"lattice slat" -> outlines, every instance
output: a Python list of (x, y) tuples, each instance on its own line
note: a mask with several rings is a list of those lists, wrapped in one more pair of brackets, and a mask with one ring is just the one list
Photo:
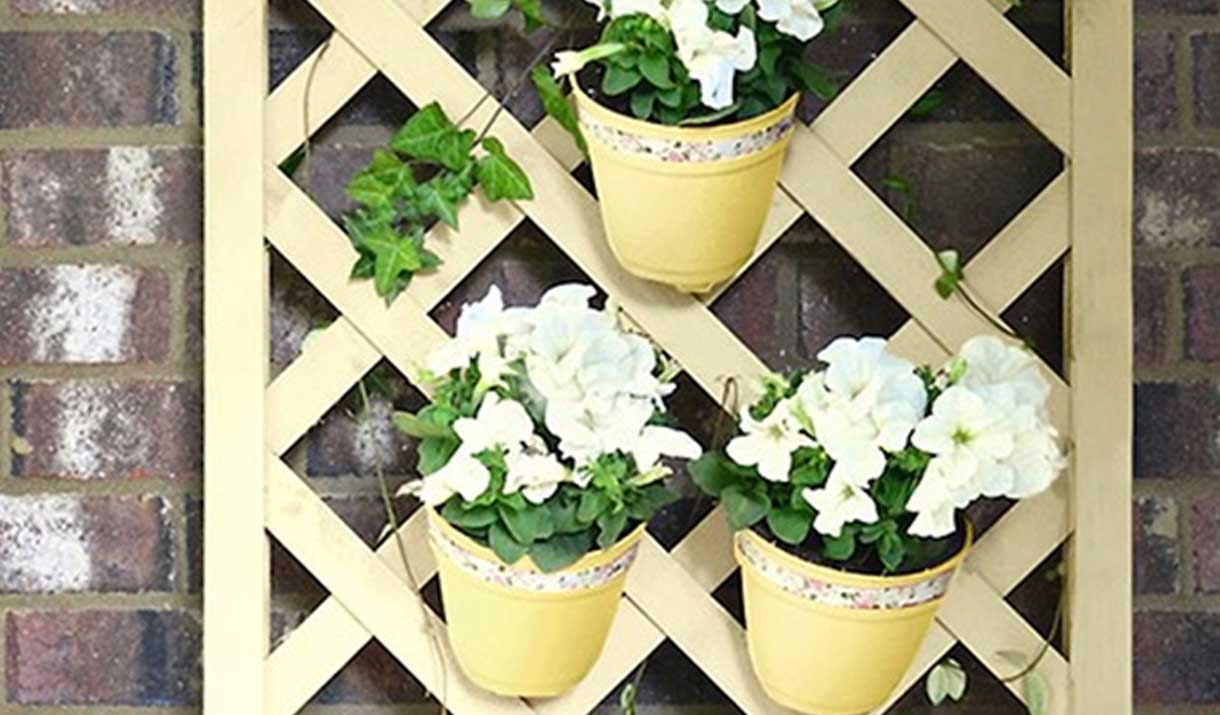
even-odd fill
[[(316, 50), (265, 102), (264, 180), (265, 232), (270, 241), (342, 314), (267, 388), (267, 525), (333, 593), (268, 657), (265, 678), (253, 677), (250, 691), (265, 690), (264, 713), (287, 715), (300, 707), (373, 637), (379, 640), (434, 692), (443, 692), (422, 629), (424, 616), (392, 540), (370, 549), (278, 458), (384, 355), (406, 376), (446, 335), (427, 313), (521, 223), (529, 218), (681, 363), (698, 385), (715, 398), (720, 377), (757, 374), (764, 366), (705, 306), (733, 282), (698, 300), (630, 277), (620, 272), (606, 248), (595, 201), (568, 173), (583, 160), (568, 137), (549, 118), (529, 132), (506, 113), (494, 129), (532, 177), (539, 199), (516, 206), (479, 206), (463, 213), (460, 233), (436, 228), (428, 237), (447, 261), (440, 270), (420, 276), (390, 309), (365, 285), (349, 283), (343, 268), (356, 256), (340, 230), (274, 166), (323, 125), (379, 71), (417, 104), (437, 99), (469, 126), (480, 126), (498, 104), (422, 29), (447, 6), (446, 0), (310, 0), (336, 29), (327, 48)], [(1065, 153), (1080, 130), (1070, 79), (1003, 17), (1006, 0), (901, 0), (917, 17), (807, 129), (799, 128), (755, 260), (808, 211), (913, 316), (893, 337), (894, 348), (915, 360), (938, 363), (967, 337), (992, 328), (957, 302), (942, 303), (929, 289), (937, 271), (930, 249), (851, 172), (851, 167), (960, 56)], [(447, 702), (456, 713), (533, 712), (580, 715), (593, 708), (661, 642), (669, 637), (747, 713), (779, 713), (749, 673), (742, 629), (709, 594), (734, 571), (728, 528), (719, 509), (700, 523), (668, 554), (648, 538), (631, 579), (605, 655), (587, 679), (565, 697), (534, 703), (488, 696), (467, 685), (451, 664)], [(1003, 598), (1069, 535), (1070, 475), (1048, 493), (1015, 506), (981, 539), (902, 686), (903, 691), (959, 640), (1001, 676), (1008, 668), (995, 654), (1001, 650), (1035, 651), (1040, 639)], [(1080, 177), (1064, 171), (979, 253), (966, 268), (971, 288), (981, 304), (1000, 312), (1069, 250), (1069, 205), (1086, 190)], [(1055, 715), (1092, 715), (1079, 704), (1107, 702), (1107, 712), (1129, 712), (1129, 701), (1094, 692), (1104, 668), (1085, 668), (1052, 652), (1039, 668), (1054, 690), (1075, 695), (1051, 700)], [(1077, 0), (1073, 12), (1091, 25), (1081, 33), (1096, 47), (1104, 33), (1123, 28), (1130, 0)], [(402, 531), (415, 577), (422, 583), (436, 572), (418, 514), (407, 520)], [(206, 0), (213, 27), (243, 27), (249, 42), (251, 16), (241, 8), (258, 0)], [(1129, 514), (1122, 489), (1103, 493), (1120, 518), (1112, 528), (1098, 518), (1087, 522), (1093, 550), (1101, 533), (1129, 536)], [(1129, 328), (1113, 322), (1089, 343), (1111, 351), (1129, 349)], [(1068, 433), (1072, 389), (1054, 375), (1054, 421)], [(1129, 297), (1129, 281), (1115, 279), (1105, 289)], [(1112, 609), (1103, 608), (1111, 634), (1123, 631)], [(209, 688), (208, 715), (221, 715), (215, 688)], [(219, 232), (209, 223), (209, 253), (216, 256)], [(217, 73), (209, 69), (209, 107), (221, 99), (213, 90)], [(1109, 204), (1129, 203), (1129, 192), (1110, 191)], [(1111, 390), (1107, 399), (1129, 408), (1129, 397)], [(1112, 172), (1112, 190), (1129, 174), (1129, 159), (1125, 171)], [(204, 590), (213, 597), (219, 588), (210, 571)], [(1106, 127), (1119, 137), (1130, 125), (1114, 121)], [(1084, 583), (1095, 592), (1100, 584), (1093, 570)], [(308, 128), (301, 109), (310, 84)], [(1075, 281), (1074, 302), (1089, 298)], [(1086, 157), (1100, 157), (1095, 143), (1086, 145)], [(1122, 425), (1110, 421), (1108, 435), (1120, 434)], [(1093, 260), (1114, 250), (1094, 248)], [(207, 668), (219, 667), (212, 648)], [(445, 625), (430, 614), (443, 639)], [(1089, 108), (1106, 106), (1104, 93)], [(1076, 418), (1077, 433), (1090, 428)]]

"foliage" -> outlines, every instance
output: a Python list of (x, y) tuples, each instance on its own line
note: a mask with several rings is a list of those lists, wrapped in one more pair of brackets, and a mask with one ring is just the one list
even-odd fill
[(958, 661), (949, 658), (935, 666), (928, 674), (925, 685), (928, 698), (932, 705), (937, 706), (943, 703), (947, 699), (959, 702), (965, 693), (967, 685), (967, 675)]
[[(562, 569), (593, 549), (607, 549), (676, 498), (662, 481), (671, 471), (658, 460), (664, 456), (695, 458), (702, 450), (687, 434), (667, 426), (661, 400), (671, 390), (665, 362), (657, 360), (653, 347), (641, 336), (624, 331), (615, 309), (603, 311), (587, 306), (594, 289), (572, 284), (551, 289), (536, 308), (505, 308), (495, 286), (482, 301), (464, 307), (455, 338), (429, 357), (429, 374), (435, 388), (429, 405), (415, 414), (398, 411), (392, 419), (397, 429), (418, 440), (418, 470), (424, 477), (403, 488), (437, 510), (445, 520), (491, 550), (507, 565), (527, 556), (544, 572)], [(559, 365), (547, 362), (567, 354), (579, 355), (581, 369), (565, 378)]]
[[(518, 164), (508, 157), (501, 142), (493, 137), (480, 137), (472, 130), (464, 130), (454, 125), (436, 102), (416, 112), (394, 136), (388, 149), (377, 149), (371, 163), (352, 177), (347, 187), (347, 195), (359, 204), (359, 208), (344, 217), (346, 231), (359, 256), (350, 273), (353, 279), (373, 279), (377, 293), (389, 304), (407, 287), (416, 272), (436, 267), (442, 259), (424, 246), (425, 230), (435, 220), (458, 229), (458, 212), (477, 185), (490, 201), (533, 199), (530, 181)], [(483, 152), (476, 156), (476, 145)]]
[(698, 487), (721, 502), (733, 529), (762, 529), (800, 554), (811, 552), (851, 570), (886, 574), (915, 571), (935, 565), (947, 556), (959, 526), (955, 511), (984, 496), (1028, 497), (1047, 488), (1066, 464), (1055, 432), (1044, 410), (1049, 387), (1029, 353), (988, 336), (967, 341), (958, 357), (939, 370), (914, 365), (886, 353), (885, 340), (839, 338), (818, 354), (826, 369), (763, 379), (758, 400), (741, 413), (741, 433), (729, 442), (723, 453), (710, 452), (691, 464), (689, 470)]

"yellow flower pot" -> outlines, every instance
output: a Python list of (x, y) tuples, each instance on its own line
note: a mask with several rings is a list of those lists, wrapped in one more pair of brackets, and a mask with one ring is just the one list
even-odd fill
[(741, 567), (749, 652), (755, 672), (768, 695), (779, 704), (809, 715), (860, 715), (886, 703), (914, 659), (930, 627), (952, 579), (969, 548), (972, 536), (967, 526), (966, 543), (959, 553), (939, 566), (919, 573), (890, 577), (853, 574), (809, 563), (791, 555), (747, 529), (735, 536), (735, 555)]
[(769, 113), (737, 123), (708, 127), (675, 127), (644, 122), (604, 108), (577, 87), (575, 94), (580, 124), (587, 143), (605, 229), (611, 249), (622, 266), (636, 276), (673, 285), (686, 292), (703, 292), (734, 275), (752, 256), (769, 211), (784, 158), (796, 122), (794, 114), (799, 94)]
[(636, 555), (644, 528), (643, 524), (609, 549), (591, 552), (566, 569), (548, 574), (540, 571), (528, 557), (511, 566), (504, 565), (492, 551), (469, 538), (429, 510), (430, 543), (437, 562), (449, 639), (461, 671), (475, 684), (496, 694), (527, 697), (555, 697), (572, 688), (588, 673), (600, 655), (624, 590), (627, 572)]

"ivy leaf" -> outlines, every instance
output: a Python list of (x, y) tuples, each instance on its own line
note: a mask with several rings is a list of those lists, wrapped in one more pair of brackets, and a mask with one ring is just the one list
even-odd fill
[(793, 545), (798, 545), (804, 542), (810, 530), (813, 516), (809, 510), (789, 507), (781, 509), (772, 509), (767, 514), (767, 524), (773, 534), (778, 538), (786, 543)]
[(472, 16), (477, 19), (486, 20), (498, 19), (504, 15), (508, 11), (511, 6), (510, 0), (467, 0)]
[(967, 677), (965, 671), (955, 659), (946, 659), (945, 661), (936, 665), (928, 674), (925, 685), (928, 698), (932, 705), (938, 706), (944, 702), (946, 698), (959, 702), (965, 692), (967, 685)]
[(479, 184), (490, 201), (497, 201), (505, 199), (514, 200), (526, 200), (534, 198), (534, 194), (528, 178), (520, 166), (506, 154), (503, 144), (495, 137), (486, 137), (480, 145), (488, 153), (478, 160), (475, 171)]
[(455, 229), (459, 228), (457, 214), (459, 200), (454, 199), (451, 192), (445, 190), (439, 181), (440, 177), (435, 178), (418, 187), (416, 193), (419, 208), (422, 214), (434, 216), (446, 225)]
[(420, 245), (413, 236), (400, 234), (389, 226), (384, 226), (377, 230), (360, 237), (360, 245), (374, 255), (374, 284), (378, 294), (386, 298), (387, 305), (392, 302), (399, 277), (404, 273), (411, 274), (420, 269), (422, 265), (419, 249)]
[(544, 572), (554, 572), (570, 565), (578, 560), (589, 551), (593, 543), (592, 531), (587, 529), (582, 531), (569, 534), (558, 534), (544, 541), (537, 542), (530, 547), (529, 553), (535, 564)]
[(492, 522), (488, 531), (488, 539), (489, 545), (498, 558), (506, 564), (511, 565), (523, 558), (529, 550), (528, 546), (517, 541), (501, 522)]
[(413, 114), (391, 140), (391, 146), (398, 152), (420, 160), (438, 163), (453, 171), (461, 171), (471, 160), (470, 156), (476, 134), (473, 130), (460, 130), (451, 122), (438, 103), (433, 102)]
[(964, 277), (959, 255), (956, 250), (945, 250), (936, 254), (937, 260), (943, 271), (935, 282), (935, 288), (939, 296), (943, 299), (947, 299), (952, 296), (959, 286)]
[(532, 71), (531, 76), (544, 109), (574, 140), (582, 153), (587, 156), (587, 145), (580, 129), (576, 113), (574, 109), (563, 92), (558, 82), (547, 67), (539, 66)]
[(346, 191), (348, 197), (366, 207), (375, 208), (391, 205), (394, 194), (394, 186), (387, 184), (371, 173), (362, 172), (354, 176), (347, 186)]
[(730, 524), (734, 530), (739, 530), (753, 525), (765, 518), (770, 508), (770, 501), (763, 487), (759, 485), (753, 489), (745, 489), (741, 484), (732, 484), (723, 489), (720, 495), (721, 500), (725, 507)]

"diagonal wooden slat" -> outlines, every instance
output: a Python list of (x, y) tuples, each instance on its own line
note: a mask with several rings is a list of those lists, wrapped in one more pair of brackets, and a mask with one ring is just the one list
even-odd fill
[(1065, 154), (1069, 154), (1071, 145), (1071, 80), (1045, 54), (990, 4), (976, 0), (900, 0), (903, 4), (1004, 97)]

